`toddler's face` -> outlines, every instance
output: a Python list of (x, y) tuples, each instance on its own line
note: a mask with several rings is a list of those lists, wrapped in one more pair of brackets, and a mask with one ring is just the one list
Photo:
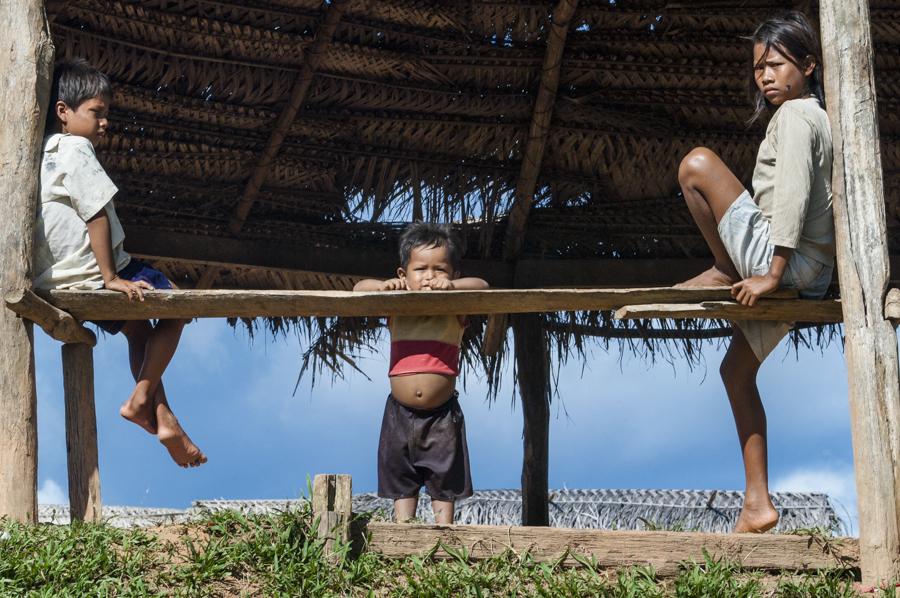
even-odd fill
[(451, 280), (457, 277), (449, 258), (447, 247), (430, 247), (418, 246), (411, 250), (409, 261), (405, 268), (398, 268), (398, 277), (405, 282), (407, 289), (412, 291), (423, 290), (432, 290), (432, 284), (437, 280)]
[(94, 146), (107, 133), (109, 105), (107, 100), (101, 97), (95, 97), (84, 101), (78, 107), (74, 109), (63, 102), (57, 102), (56, 113), (61, 123), (61, 132), (88, 138)]

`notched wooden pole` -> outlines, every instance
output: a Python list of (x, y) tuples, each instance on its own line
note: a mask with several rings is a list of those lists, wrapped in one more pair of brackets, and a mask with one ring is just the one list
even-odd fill
[(349, 541), (352, 504), (352, 480), (350, 475), (342, 474), (317, 474), (314, 479), (312, 506), (314, 519), (318, 519), (318, 536), (325, 539), (325, 553), (333, 553), (335, 540), (344, 544)]
[(93, 359), (91, 345), (69, 343), (62, 346), (62, 356), (64, 389), (70, 513), (72, 521), (100, 522), (101, 518), (100, 479), (99, 473), (96, 422), (95, 412)]
[(890, 321), (885, 318), (885, 302), (889, 273), (883, 181), (875, 89), (873, 51), (867, 0), (821, 0), (819, 11), (825, 68), (825, 91), (834, 144), (833, 188), (837, 257), (845, 330), (845, 354), (848, 372), (850, 413), (859, 510), (860, 556), (863, 582), (870, 586), (900, 579), (900, 404), (897, 338)]

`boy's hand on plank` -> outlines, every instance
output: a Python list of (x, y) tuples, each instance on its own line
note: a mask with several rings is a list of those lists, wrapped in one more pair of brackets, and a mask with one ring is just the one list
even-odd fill
[(401, 279), (397, 278), (392, 278), (382, 282), (379, 290), (383, 291), (402, 290), (407, 290), (405, 283)]
[(133, 282), (116, 277), (104, 285), (106, 289), (124, 293), (130, 301), (137, 297), (140, 301), (144, 301), (143, 289), (154, 290), (154, 287), (144, 280)]
[(452, 280), (440, 278), (436, 278), (431, 280), (427, 287), (432, 290), (454, 290), (455, 288)]
[(754, 306), (760, 298), (778, 289), (780, 280), (771, 274), (766, 274), (759, 276), (754, 276), (740, 281), (731, 286), (731, 293), (736, 301), (743, 305), (750, 307)]

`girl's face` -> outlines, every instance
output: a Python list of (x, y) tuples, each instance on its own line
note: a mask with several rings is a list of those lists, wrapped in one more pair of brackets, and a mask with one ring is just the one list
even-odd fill
[(754, 46), (753, 62), (755, 71), (755, 79), (757, 86), (771, 104), (779, 106), (786, 101), (808, 96), (808, 79), (812, 74), (815, 68), (815, 60), (810, 56), (801, 61), (802, 69), (791, 61), (774, 46), (770, 47), (767, 52), (765, 43), (757, 42)]

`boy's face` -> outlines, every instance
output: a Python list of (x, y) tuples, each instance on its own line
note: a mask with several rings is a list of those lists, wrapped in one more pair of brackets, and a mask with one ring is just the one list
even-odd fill
[(57, 117), (60, 122), (60, 128), (61, 132), (87, 138), (95, 146), (106, 133), (108, 122), (109, 102), (107, 98), (99, 97), (86, 99), (74, 109), (60, 100), (55, 107)]
[(447, 248), (443, 246), (434, 246), (430, 247), (418, 246), (411, 250), (409, 260), (405, 267), (398, 268), (398, 278), (406, 284), (406, 288), (411, 291), (424, 290), (432, 290), (432, 282), (439, 279), (450, 280), (458, 278), (458, 273), (454, 269), (450, 261)]

